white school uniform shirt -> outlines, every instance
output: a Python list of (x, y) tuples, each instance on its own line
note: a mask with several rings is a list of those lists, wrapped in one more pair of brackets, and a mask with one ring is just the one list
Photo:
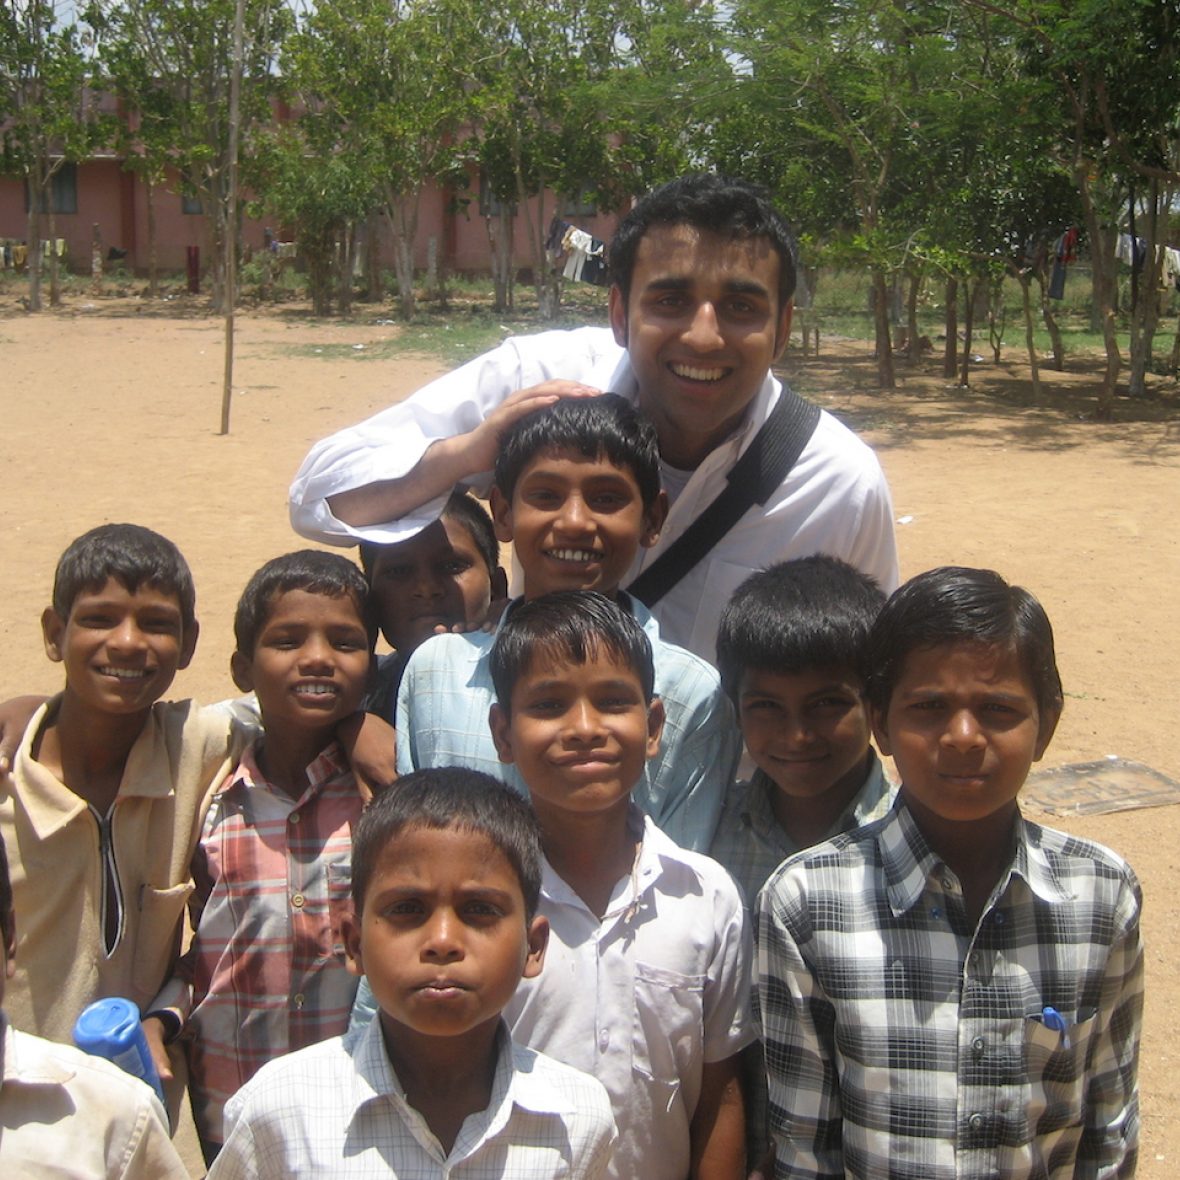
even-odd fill
[(607, 1097), (598, 1082), (513, 1042), (502, 1025), (497, 1041), (497, 1062), (488, 1109), (467, 1116), (449, 1153), (445, 1151), (417, 1110), (409, 1104), (384, 1047), (381, 1021), (373, 1018), (361, 1032), (328, 1040), (269, 1062), (226, 1104), (226, 1144), (210, 1169), (209, 1180), (291, 1180), (295, 1178), (331, 1177), (335, 1180), (601, 1180), (616, 1136)]
[[(314, 445), (289, 489), (292, 527), (305, 536), (329, 544), (353, 545), (362, 540), (385, 544), (406, 540), (439, 517), (447, 497), (441, 495), (397, 521), (357, 528), (345, 524), (333, 515), (326, 498), (342, 491), (406, 475), (434, 441), (470, 431), (510, 394), (554, 377), (573, 380), (638, 401), (638, 387), (626, 350), (617, 345), (609, 328), (579, 328), (508, 338), (497, 348), (424, 387), (408, 399)], [(764, 506), (752, 508), (652, 609), (664, 638), (712, 662), (719, 615), (738, 585), (752, 572), (778, 561), (820, 553), (839, 557), (876, 579), (888, 594), (899, 582), (890, 490), (872, 449), (825, 411), (797, 462)], [(775, 406), (783, 386), (768, 372), (739, 429), (704, 458), (677, 497), (656, 545), (639, 553), (624, 586), (661, 555), (724, 489), (730, 471)], [(490, 472), (466, 481), (482, 495), (490, 482)]]
[(706, 856), (679, 848), (634, 808), (630, 819), (643, 838), (633, 872), (618, 882), (601, 921), (545, 861), (540, 911), (550, 921), (551, 931), (543, 972), (535, 979), (524, 980), (503, 1014), (518, 1041), (596, 1077), (608, 1091), (620, 1137), (608, 1174), (616, 1180), (684, 1180), (690, 1169), (689, 1127), (700, 1096), (703, 1063), (726, 1060), (756, 1039), (751, 1014), (751, 934), (738, 890), (724, 869)]

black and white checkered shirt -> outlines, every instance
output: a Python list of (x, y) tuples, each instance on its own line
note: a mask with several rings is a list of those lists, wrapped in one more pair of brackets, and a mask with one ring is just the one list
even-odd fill
[(1131, 867), (1102, 846), (1018, 819), (1012, 861), (972, 931), (958, 880), (927, 845), (903, 801), (886, 818), (789, 859), (768, 881), (758, 904), (757, 992), (764, 1035), (778, 1177), (889, 1177), (896, 1180), (959, 1180), (1131, 1176), (1138, 1146), (1137, 1066), (1142, 1008), (1143, 962), (1139, 928), (1141, 892)]

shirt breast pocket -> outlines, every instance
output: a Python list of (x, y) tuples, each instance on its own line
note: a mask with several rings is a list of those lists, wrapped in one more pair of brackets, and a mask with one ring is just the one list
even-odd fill
[(635, 1009), (633, 1030), (632, 1061), (634, 1070), (646, 1078), (668, 1085), (674, 1091), (691, 1069), (698, 1068), (703, 1048), (703, 999), (705, 976), (687, 975), (638, 961), (635, 966)]
[(1081, 1120), (1085, 1097), (1086, 1064), (1089, 1058), (1092, 1038), (1098, 1025), (1095, 1011), (1083, 1009), (1075, 1012), (1062, 1011), (1049, 1023), (1041, 1013), (1025, 1019), (1025, 1064), (1030, 1091), (1029, 1124), (1044, 1131), (1076, 1124)]

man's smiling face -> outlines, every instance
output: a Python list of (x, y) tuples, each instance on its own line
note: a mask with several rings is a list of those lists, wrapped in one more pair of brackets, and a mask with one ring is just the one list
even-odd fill
[(791, 306), (779, 307), (779, 258), (766, 238), (732, 239), (685, 225), (662, 225), (652, 228), (639, 243), (627, 301), (616, 286), (610, 294), (610, 319), (617, 342), (627, 347), (638, 384), (640, 406), (656, 426), (663, 458), (674, 466), (690, 470), (736, 428), (788, 338)]

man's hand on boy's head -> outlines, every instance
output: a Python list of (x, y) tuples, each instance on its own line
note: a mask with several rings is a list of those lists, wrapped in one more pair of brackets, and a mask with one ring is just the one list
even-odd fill
[(36, 711), (48, 698), (44, 696), (26, 695), (13, 698), (0, 704), (0, 780), (5, 779), (10, 773), (15, 760), (15, 756), (28, 725)]
[(595, 396), (603, 391), (578, 382), (560, 379), (552, 379), (512, 394), (499, 405), (470, 433), (459, 438), (464, 442), (465, 465), (471, 474), (493, 470), (498, 456), (502, 435), (520, 419), (528, 414), (551, 405), (561, 398)]
[(367, 800), (378, 790), (396, 781), (396, 731), (388, 722), (374, 714), (358, 712), (340, 722), (336, 731), (336, 735), (349, 761), (361, 795)]

